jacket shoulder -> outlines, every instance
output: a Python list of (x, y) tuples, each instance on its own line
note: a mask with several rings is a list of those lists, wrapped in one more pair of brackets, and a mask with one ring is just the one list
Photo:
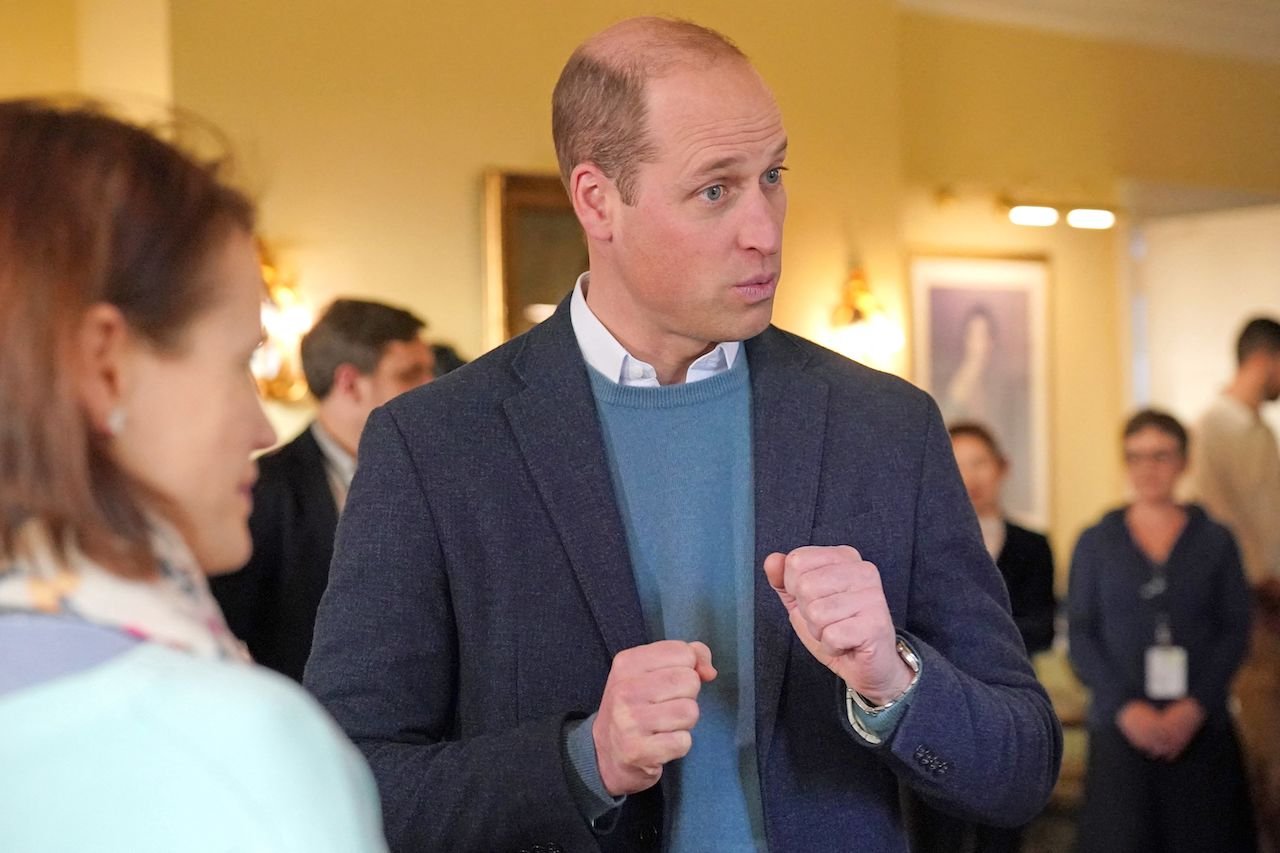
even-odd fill
[(1012, 522), (1006, 521), (1006, 537), (1008, 542), (1017, 544), (1024, 549), (1040, 548), (1049, 549), (1050, 545), (1048, 538), (1045, 534), (1023, 527)]
[(468, 412), (479, 406), (494, 406), (523, 386), (514, 366), (516, 360), (529, 344), (532, 331), (520, 335), (437, 379), (403, 394), (384, 406), (397, 421), (442, 412)]
[(933, 406), (931, 395), (905, 379), (863, 364), (796, 334), (772, 327), (769, 332), (776, 335), (777, 347), (791, 347), (803, 357), (806, 368), (831, 383), (834, 390), (861, 395), (874, 394), (880, 400), (918, 407)]
[(297, 436), (279, 447), (259, 457), (257, 461), (259, 474), (258, 483), (259, 488), (274, 484), (276, 488), (295, 488), (316, 471), (323, 471), (324, 461), (323, 454), (308, 425)]

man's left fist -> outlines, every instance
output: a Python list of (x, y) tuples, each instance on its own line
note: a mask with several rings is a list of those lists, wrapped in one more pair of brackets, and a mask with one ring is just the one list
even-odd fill
[(804, 546), (785, 554), (774, 552), (764, 562), (765, 575), (788, 611), (792, 627), (809, 652), (870, 703), (880, 706), (900, 697), (910, 685), (914, 673), (896, 651), (896, 633), (883, 592), (878, 568), (849, 546)]

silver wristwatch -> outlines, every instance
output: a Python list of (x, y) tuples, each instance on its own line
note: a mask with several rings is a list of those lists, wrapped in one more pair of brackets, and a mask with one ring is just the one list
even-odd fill
[(873, 706), (851, 687), (847, 687), (847, 701), (856, 704), (859, 710), (871, 717), (885, 712), (893, 707), (914, 687), (918, 680), (921, 667), (921, 663), (917, 654), (900, 637), (896, 640), (895, 648), (901, 659), (909, 666), (913, 673), (912, 680), (904, 691), (898, 696), (883, 705)]

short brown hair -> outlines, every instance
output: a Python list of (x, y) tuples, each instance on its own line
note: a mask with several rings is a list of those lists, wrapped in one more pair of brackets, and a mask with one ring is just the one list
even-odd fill
[(1180, 455), (1186, 459), (1189, 447), (1189, 436), (1187, 430), (1177, 418), (1166, 412), (1159, 410), (1148, 408), (1139, 411), (1129, 418), (1122, 431), (1122, 438), (1127, 439), (1145, 429), (1151, 428), (1170, 436), (1177, 442)]
[(217, 165), (198, 162), (147, 130), (113, 118), (98, 104), (63, 106), (41, 101), (0, 101), (0, 372), (0, 552), (13, 554), (20, 528), (32, 521), (42, 524), (61, 554), (71, 542), (124, 576), (141, 577), (152, 572), (153, 560), (137, 485), (108, 457), (105, 438), (97, 433), (78, 401), (75, 385), (75, 334), (86, 311), (96, 303), (116, 306), (133, 332), (162, 351), (180, 351), (188, 325), (217, 299), (217, 290), (202, 273), (211, 254), (238, 229), (252, 231), (254, 218), (251, 202), (219, 180)]
[(635, 203), (635, 173), (639, 164), (650, 160), (654, 153), (647, 126), (646, 86), (650, 79), (667, 74), (676, 66), (697, 58), (713, 60), (730, 56), (746, 61), (745, 55), (726, 35), (685, 20), (648, 17), (631, 19), (615, 25), (580, 45), (565, 64), (552, 95), (552, 130), (561, 176), (567, 190), (573, 169), (582, 162), (594, 162), (616, 185), (624, 204)]
[(1007, 463), (1007, 458), (1004, 453), (991, 430), (983, 424), (973, 421), (963, 421), (951, 424), (948, 428), (949, 436), (953, 439), (963, 436), (973, 438), (984, 444), (996, 459), (1002, 465)]
[(338, 299), (332, 303), (301, 341), (300, 354), (304, 373), (310, 390), (317, 399), (324, 400), (332, 391), (335, 373), (341, 364), (351, 364), (363, 375), (373, 374), (387, 346), (392, 341), (414, 341), (426, 326), (425, 322), (408, 311), (378, 302), (350, 299)]
[(1242, 329), (1237, 339), (1237, 362), (1242, 365), (1254, 352), (1263, 351), (1270, 355), (1280, 352), (1280, 323), (1270, 317), (1260, 316), (1249, 320)]

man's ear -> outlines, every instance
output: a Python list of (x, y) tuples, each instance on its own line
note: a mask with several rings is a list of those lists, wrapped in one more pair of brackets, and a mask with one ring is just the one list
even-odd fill
[(96, 303), (87, 310), (78, 327), (75, 338), (76, 360), (76, 392), (93, 429), (106, 436), (113, 433), (112, 421), (125, 399), (130, 378), (129, 367), (130, 332), (122, 313), (116, 306), (105, 303)]
[(349, 363), (340, 363), (334, 372), (333, 383), (331, 394), (338, 394), (352, 400), (359, 400), (363, 393), (363, 388), (360, 382), (362, 375), (354, 365)]
[(600, 242), (607, 242), (612, 239), (616, 210), (621, 201), (614, 183), (595, 163), (588, 162), (577, 165), (571, 174), (569, 182), (569, 195), (579, 222), (588, 238)]

